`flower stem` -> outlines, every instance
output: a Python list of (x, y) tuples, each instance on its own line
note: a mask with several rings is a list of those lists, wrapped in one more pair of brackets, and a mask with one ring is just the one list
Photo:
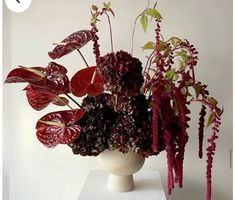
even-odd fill
[(88, 68), (89, 66), (86, 60), (83, 55), (79, 49), (77, 49), (77, 50), (85, 63)]
[(69, 94), (65, 93), (64, 94), (71, 100), (78, 106), (80, 106), (78, 107), (82, 109), (82, 106), (72, 98)]
[(109, 28), (110, 35), (111, 45), (111, 52), (113, 52), (113, 44), (112, 31), (111, 23), (109, 15), (108, 16), (107, 12), (105, 12), (106, 15), (108, 20)]
[(148, 8), (150, 4), (150, 1), (148, 0), (148, 3), (146, 7), (136, 18), (134, 22), (134, 25), (132, 33), (132, 42), (131, 49), (131, 53), (133, 56), (134, 42), (134, 38), (135, 30), (137, 22), (137, 21), (139, 18), (140, 17), (143, 15)]
[(69, 105), (69, 104), (64, 101), (63, 102), (63, 98), (62, 100), (58, 95), (57, 98), (61, 101), (72, 110), (74, 109)]

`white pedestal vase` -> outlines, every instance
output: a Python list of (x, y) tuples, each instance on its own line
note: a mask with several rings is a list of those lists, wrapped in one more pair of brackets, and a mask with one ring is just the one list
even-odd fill
[(109, 190), (120, 192), (126, 192), (131, 190), (134, 189), (134, 185), (133, 174), (140, 170), (144, 164), (145, 158), (139, 154), (133, 152), (129, 152), (125, 154), (122, 153), (116, 150), (115, 151), (105, 150), (105, 151), (101, 153), (98, 157), (100, 163), (103, 168), (104, 169), (109, 172), (108, 182), (107, 186)]

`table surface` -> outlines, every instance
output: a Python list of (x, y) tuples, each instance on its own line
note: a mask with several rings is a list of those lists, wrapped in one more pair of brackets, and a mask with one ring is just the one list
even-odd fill
[(147, 171), (141, 170), (134, 175), (135, 189), (129, 192), (115, 192), (111, 191), (106, 188), (108, 177), (108, 173), (102, 170), (91, 170), (83, 187), (78, 200), (86, 200), (90, 199), (95, 200), (111, 200), (109, 199), (116, 200), (166, 200), (165, 194), (162, 185), (159, 172), (157, 171)]

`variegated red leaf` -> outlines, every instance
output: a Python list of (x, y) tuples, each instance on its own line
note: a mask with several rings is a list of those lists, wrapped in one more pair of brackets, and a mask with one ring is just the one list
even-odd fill
[(57, 59), (65, 55), (66, 55), (76, 49), (79, 49), (89, 42), (93, 37), (93, 35), (92, 31), (88, 30), (82, 30), (74, 33), (73, 33), (66, 38), (58, 45), (50, 52), (47, 54), (53, 59)]
[(58, 144), (68, 144), (74, 141), (79, 135), (81, 131), (81, 127), (79, 125), (75, 124), (84, 114), (84, 110), (76, 109), (78, 110), (73, 110), (54, 112), (48, 114), (43, 117), (37, 122), (36, 127), (37, 131), (36, 134), (40, 142), (41, 142), (46, 146), (50, 148), (50, 147), (54, 147)]
[(87, 94), (91, 96), (96, 96), (102, 93), (104, 90), (103, 86), (104, 82), (100, 75), (97, 73), (96, 72), (96, 67), (94, 66), (92, 67), (86, 68), (79, 71), (73, 76), (70, 82), (70, 90), (74, 95), (79, 97), (83, 96)]

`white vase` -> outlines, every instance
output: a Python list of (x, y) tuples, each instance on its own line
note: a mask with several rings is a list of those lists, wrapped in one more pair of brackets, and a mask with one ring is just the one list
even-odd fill
[(98, 157), (98, 159), (100, 163), (103, 168), (104, 169), (109, 172), (108, 182), (107, 187), (110, 190), (120, 192), (126, 192), (131, 190), (134, 189), (134, 185), (133, 174), (140, 170), (144, 164), (145, 158), (139, 154), (133, 152), (129, 152), (125, 154), (122, 153), (117, 150), (112, 151), (108, 150), (103, 151)]

